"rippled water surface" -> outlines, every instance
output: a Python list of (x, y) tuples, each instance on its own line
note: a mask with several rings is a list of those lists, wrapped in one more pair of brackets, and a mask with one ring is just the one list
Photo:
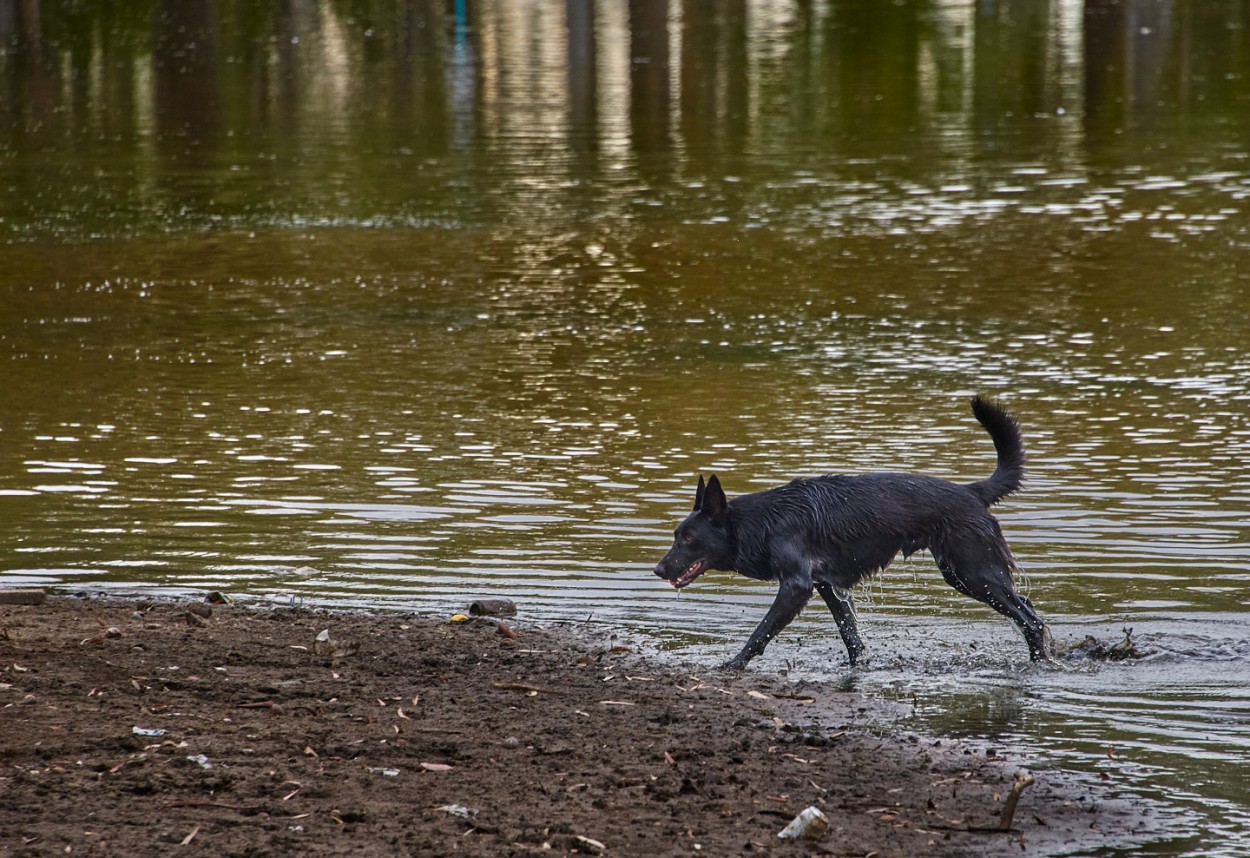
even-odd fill
[(651, 574), (702, 473), (718, 473), (731, 495), (814, 473), (904, 469), (971, 481), (993, 470), (993, 447), (966, 408), (972, 393), (995, 393), (1020, 416), (1030, 455), (1030, 483), (999, 510), (1030, 590), (1062, 643), (1132, 637), (1150, 656), (1137, 662), (1033, 667), (1011, 625), (947, 588), (926, 554), (901, 561), (857, 594), (868, 658), (851, 674), (833, 624), (813, 606), (751, 669), (827, 678), (904, 703), (917, 730), (1005, 741), (1042, 764), (1095, 771), (1178, 809), (1177, 838), (1140, 854), (1244, 855), (1250, 842), (1250, 352), (1250, 55), (1245, 4), (1141, 0), (1033, 3), (537, 2), (480, 3), (126, 4), (126, 9), (0, 2), (0, 586), (47, 585), (67, 591), (222, 590), (253, 600), (382, 606), (441, 616), (482, 595), (514, 598), (525, 620), (605, 623), (703, 667), (734, 653), (773, 598), (770, 587), (714, 572), (678, 595)]

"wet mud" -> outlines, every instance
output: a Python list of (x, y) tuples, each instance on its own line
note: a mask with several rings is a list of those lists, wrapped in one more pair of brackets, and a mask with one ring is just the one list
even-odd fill
[[(587, 627), (539, 628), (508, 615), (457, 622), (392, 614), (54, 598), (41, 605), (0, 605), (0, 855), (513, 855), (819, 854), (853, 856), (1059, 855), (1146, 843), (1167, 836), (1150, 807), (1093, 778), (1018, 762), (1010, 749), (895, 731), (885, 706), (821, 683), (799, 683), (756, 672), (691, 674), (679, 664), (640, 653), (633, 643)], [(797, 816), (813, 806), (827, 822), (814, 839), (777, 836)]]

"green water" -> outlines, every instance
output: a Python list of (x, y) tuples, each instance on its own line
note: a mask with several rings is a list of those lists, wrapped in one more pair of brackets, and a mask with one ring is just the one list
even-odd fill
[[(769, 587), (715, 573), (678, 597), (651, 574), (702, 473), (717, 472), (732, 495), (810, 473), (913, 470), (970, 481), (992, 470), (993, 449), (966, 409), (973, 392), (995, 393), (1019, 414), (1031, 456), (1028, 491), (1001, 506), (1001, 519), (1038, 604), (1062, 641), (1133, 634), (1155, 656), (1131, 665), (1034, 669), (1010, 624), (946, 588), (927, 556), (900, 562), (858, 596), (868, 659), (848, 684), (912, 704), (916, 729), (1013, 742), (1046, 764), (1108, 774), (1117, 786), (1178, 808), (1177, 839), (1135, 854), (1242, 855), (1250, 845), (1250, 338), (1250, 12), (1239, 2), (614, 2), (0, 3), (0, 587), (39, 583), (71, 592), (220, 589), (263, 601), (383, 605), (440, 616), (483, 594), (514, 597), (527, 620), (602, 622), (707, 666), (734, 653), (772, 598)], [(752, 669), (844, 677), (845, 658), (831, 622), (809, 610)]]

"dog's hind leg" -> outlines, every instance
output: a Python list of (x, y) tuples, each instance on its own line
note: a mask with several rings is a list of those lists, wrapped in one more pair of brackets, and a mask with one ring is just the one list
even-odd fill
[(857, 623), (852, 596), (849, 591), (839, 591), (827, 584), (817, 583), (815, 587), (832, 614), (847, 650), (850, 665), (854, 666), (865, 648), (858, 634)]
[(1025, 638), (1032, 661), (1053, 659), (1053, 643), (1048, 629), (1028, 598), (1018, 594), (1013, 581), (1011, 556), (996, 521), (989, 517), (989, 525), (949, 534), (941, 547), (933, 546), (933, 554), (946, 581), (958, 591), (986, 604), (1015, 623)]
[(812, 591), (812, 585), (809, 577), (803, 582), (787, 576), (782, 579), (775, 601), (748, 640), (742, 651), (722, 666), (727, 669), (739, 670), (744, 669), (749, 660), (762, 653), (768, 644), (779, 633), (799, 614), (810, 598)]

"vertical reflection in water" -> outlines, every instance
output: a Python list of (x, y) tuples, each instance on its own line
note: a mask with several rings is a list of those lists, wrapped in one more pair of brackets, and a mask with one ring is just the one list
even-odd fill
[(656, 167), (665, 162), (653, 156), (670, 151), (672, 142), (670, 127), (670, 72), (669, 5), (668, 0), (629, 0), (629, 64), (631, 149), (639, 158), (638, 168), (653, 180), (663, 181), (663, 174), (653, 174)]
[(565, 9), (568, 31), (567, 66), (567, 80), (569, 108), (567, 124), (572, 149), (585, 156), (595, 153), (599, 110), (597, 95), (599, 88), (597, 34), (597, 7), (595, 3), (578, 0), (566, 0)]

